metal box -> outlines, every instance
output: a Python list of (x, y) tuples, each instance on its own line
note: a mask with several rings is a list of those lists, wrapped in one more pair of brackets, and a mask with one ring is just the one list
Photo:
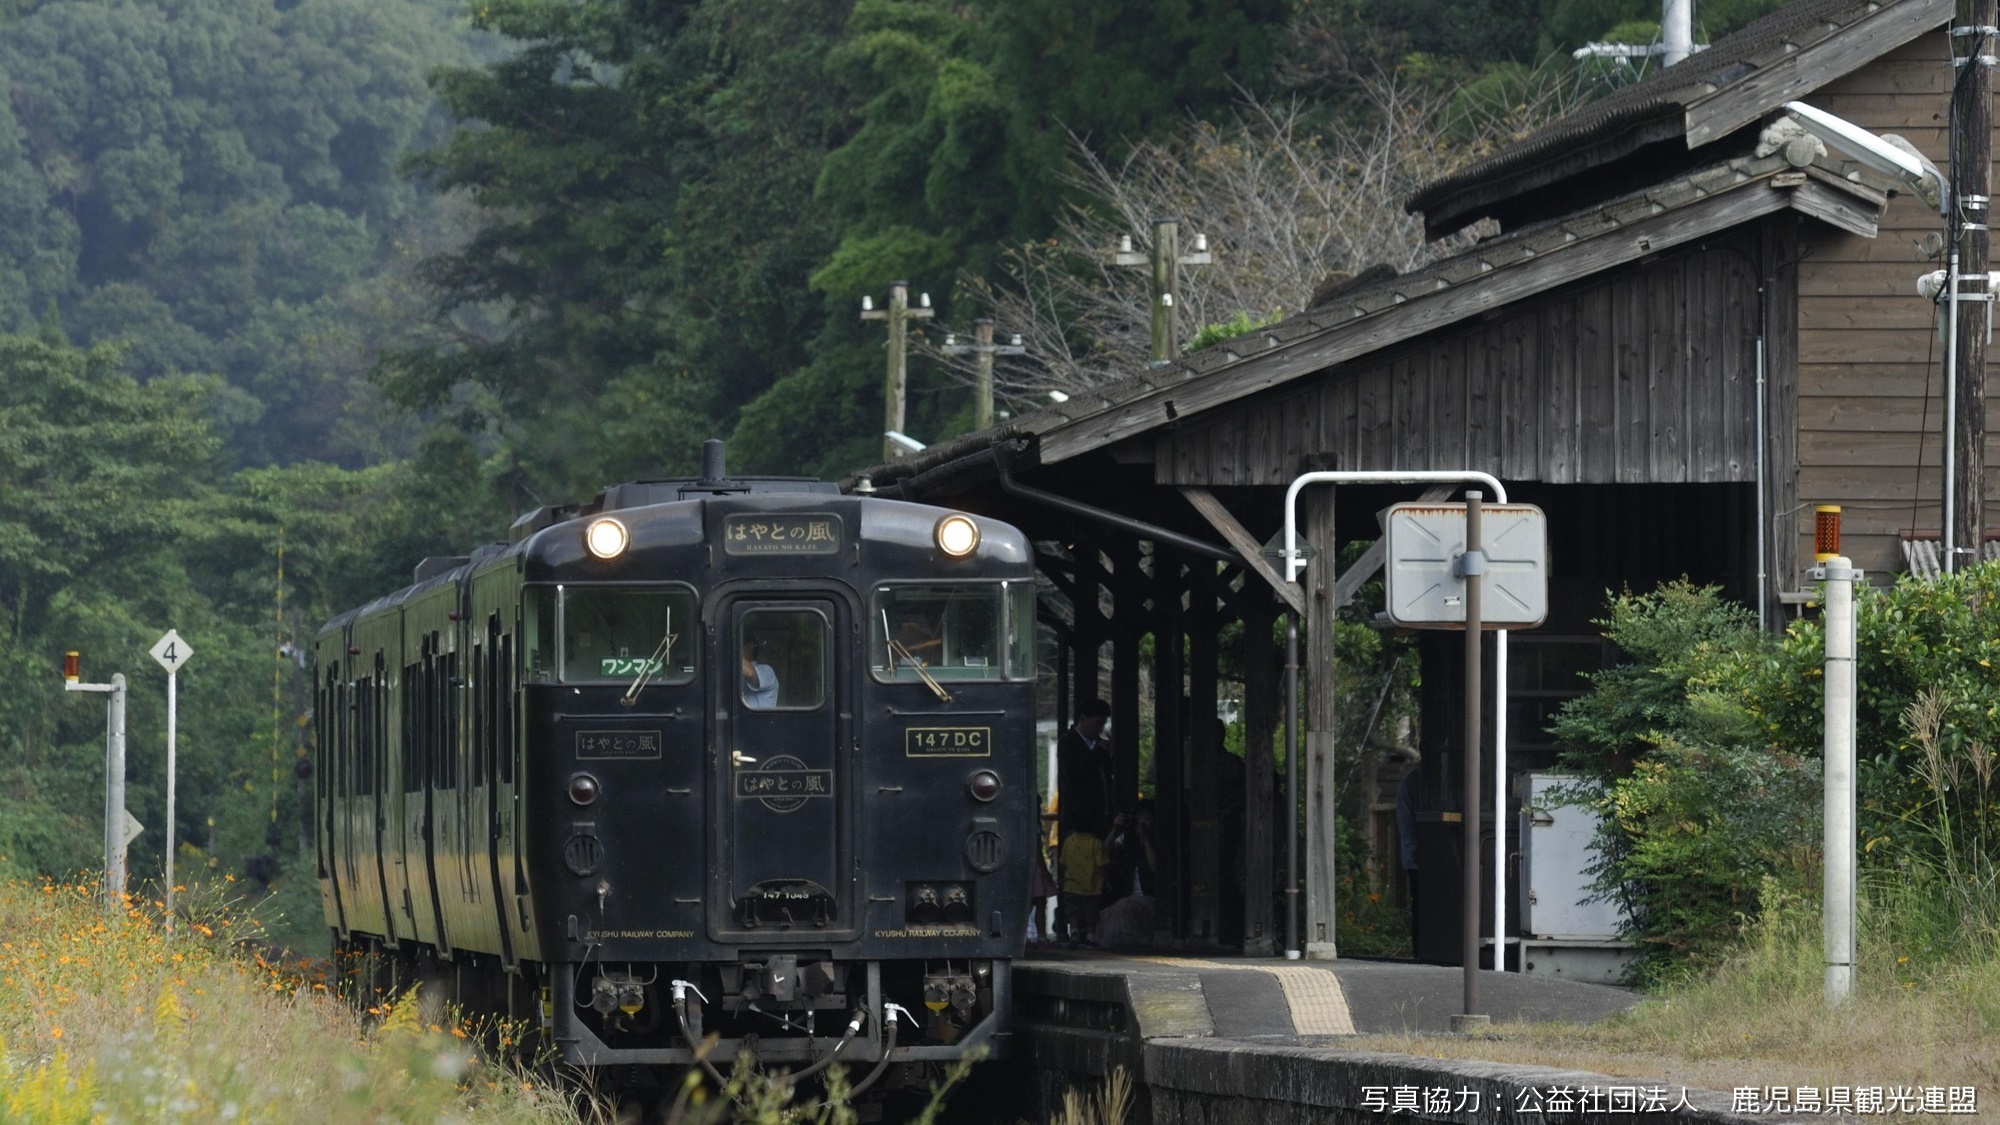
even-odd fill
[(1597, 857), (1594, 846), (1600, 819), (1593, 809), (1558, 803), (1551, 790), (1578, 780), (1566, 775), (1523, 774), (1520, 843), (1523, 876), (1520, 889), (1522, 968), (1528, 973), (1607, 983), (1618, 981), (1632, 956), (1632, 944), (1621, 937), (1622, 910), (1617, 903), (1597, 897), (1590, 871)]

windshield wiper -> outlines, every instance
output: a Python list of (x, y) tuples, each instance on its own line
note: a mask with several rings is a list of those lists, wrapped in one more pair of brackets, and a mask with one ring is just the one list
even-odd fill
[(671, 608), (666, 610), (666, 631), (659, 645), (655, 650), (652, 657), (643, 662), (635, 679), (621, 699), (621, 704), (629, 708), (636, 704), (639, 693), (653, 673), (656, 668), (663, 668), (663, 662), (678, 636), (672, 631)]
[(882, 612), (890, 675), (894, 679), (898, 656), (902, 658), (917, 675), (942, 702), (952, 703), (952, 697), (925, 669), (921, 661), (890, 634), (888, 613), (886, 607)]

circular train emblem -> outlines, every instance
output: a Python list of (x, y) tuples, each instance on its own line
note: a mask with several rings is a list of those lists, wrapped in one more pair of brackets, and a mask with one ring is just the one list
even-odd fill
[(815, 798), (832, 797), (832, 770), (808, 768), (804, 762), (792, 755), (776, 755), (767, 759), (762, 769), (737, 774), (737, 797), (757, 800), (769, 810), (779, 813), (793, 813)]

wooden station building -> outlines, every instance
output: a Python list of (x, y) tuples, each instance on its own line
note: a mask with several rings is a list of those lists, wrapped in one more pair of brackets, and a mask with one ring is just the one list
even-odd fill
[[(1284, 938), (1270, 867), (1276, 818), (1218, 807), (1219, 750), (1214, 715), (1220, 625), (1238, 619), (1260, 640), (1283, 611), (1302, 614), (1306, 949), (1317, 957), (1336, 952), (1330, 761), (1336, 720), (1328, 679), (1335, 614), (1367, 572), (1332, 573), (1341, 545), (1378, 536), (1376, 513), (1418, 487), (1314, 487), (1302, 496), (1302, 535), (1319, 553), (1297, 587), (1286, 587), (1257, 549), (1281, 524), (1285, 486), (1308, 469), (1483, 470), (1549, 515), (1552, 613), (1543, 629), (1513, 633), (1508, 701), (1510, 762), (1516, 774), (1551, 763), (1546, 717), (1608, 655), (1594, 625), (1608, 591), (1684, 576), (1716, 584), (1781, 623), (1810, 563), (1813, 505), (1843, 506), (1846, 552), (1878, 582), (1891, 579), (1940, 527), (1942, 350), (1916, 276), (1942, 266), (1937, 214), (1884, 177), (1767, 131), (1798, 98), (1880, 133), (1899, 133), (1944, 166), (1951, 0), (1801, 0), (1422, 191), (1409, 202), (1436, 238), (1484, 221), (1497, 230), (1466, 251), (1408, 275), (1362, 278), (1285, 321), (858, 475), (886, 494), (991, 513), (1025, 528), (1069, 607), (1051, 615), (1060, 635), (1059, 719), (1108, 675), (1121, 783), (1136, 777), (1142, 638), (1151, 635), (1155, 745), (1186, 750), (1156, 755), (1165, 933), (1192, 947), (1230, 938), (1265, 953)], [(1428, 808), (1453, 808), (1461, 732), (1459, 633), (1423, 639), (1422, 759)], [(1280, 652), (1257, 642), (1242, 652), (1248, 734), (1243, 805), (1273, 810), (1272, 733), (1282, 725)], [(1220, 871), (1225, 848), (1248, 859), (1240, 880)]]

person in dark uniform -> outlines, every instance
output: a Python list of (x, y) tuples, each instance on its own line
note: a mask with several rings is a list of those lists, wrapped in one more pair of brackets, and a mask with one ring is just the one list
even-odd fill
[(1064, 920), (1073, 941), (1090, 942), (1103, 901), (1107, 868), (1105, 843), (1113, 822), (1112, 744), (1103, 734), (1111, 712), (1104, 700), (1091, 699), (1080, 706), (1076, 721), (1057, 743), (1061, 874), (1060, 899)]

